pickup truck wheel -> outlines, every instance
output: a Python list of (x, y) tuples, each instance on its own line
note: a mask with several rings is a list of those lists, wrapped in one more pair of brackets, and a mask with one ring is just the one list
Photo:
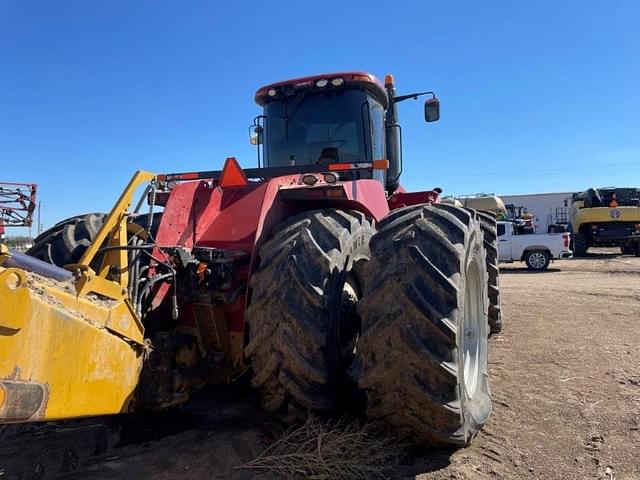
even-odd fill
[(529, 270), (540, 271), (547, 269), (549, 265), (550, 261), (550, 256), (548, 252), (540, 250), (533, 250), (525, 253), (525, 261)]

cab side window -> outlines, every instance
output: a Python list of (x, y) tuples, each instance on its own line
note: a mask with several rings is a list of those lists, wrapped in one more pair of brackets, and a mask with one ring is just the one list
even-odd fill
[(384, 108), (377, 102), (370, 102), (371, 133), (372, 145), (372, 160), (382, 159), (386, 158), (385, 154), (384, 135)]
[(497, 234), (498, 236), (502, 236), (505, 234), (506, 230), (505, 225), (503, 224), (497, 224)]

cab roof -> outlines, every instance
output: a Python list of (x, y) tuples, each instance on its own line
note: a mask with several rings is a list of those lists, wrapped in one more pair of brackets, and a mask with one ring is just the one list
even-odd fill
[[(342, 88), (357, 87), (366, 90), (374, 96), (383, 106), (386, 109), (388, 105), (388, 96), (383, 84), (380, 80), (370, 73), (359, 71), (353, 71), (351, 72), (341, 72), (320, 74), (296, 78), (273, 83), (269, 84), (258, 89), (255, 95), (255, 100), (257, 104), (263, 106), (270, 101), (280, 99), (287, 96), (292, 95), (304, 89), (310, 89), (315, 91), (334, 90)], [(315, 86), (319, 80), (328, 80), (327, 86), (323, 87)], [(342, 79), (344, 83), (339, 86), (333, 86), (331, 82), (337, 79)], [(276, 95), (272, 97), (267, 93), (271, 90), (275, 90)]]

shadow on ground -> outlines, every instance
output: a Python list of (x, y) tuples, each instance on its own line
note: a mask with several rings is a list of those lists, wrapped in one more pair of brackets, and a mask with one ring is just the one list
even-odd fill
[[(271, 443), (282, 435), (286, 427), (261, 409), (258, 394), (247, 386), (235, 385), (213, 389), (196, 396), (184, 406), (170, 411), (145, 414), (118, 421), (120, 434), (116, 445), (100, 455), (80, 459), (74, 467), (55, 477), (70, 480), (84, 479), (101, 480), (116, 478), (152, 478), (156, 480), (187, 478), (191, 480), (265, 480), (283, 478), (275, 474), (238, 467), (260, 455)], [(454, 449), (420, 449), (411, 447), (388, 474), (391, 479), (413, 478), (418, 475), (443, 470), (450, 466)]]
[(435, 448), (431, 449), (421, 448), (413, 448), (397, 469), (397, 475), (395, 478), (402, 479), (428, 473), (433, 472), (447, 468), (451, 463), (451, 457), (457, 450), (454, 448)]
[(501, 274), (520, 274), (539, 275), (543, 275), (548, 273), (558, 272), (562, 270), (560, 268), (552, 267), (542, 271), (536, 271), (530, 270), (526, 267), (519, 268), (509, 268), (507, 269), (501, 268), (500, 271)]
[(587, 261), (601, 259), (611, 259), (619, 257), (623, 257), (623, 255), (614, 253), (587, 253), (587, 256), (583, 257), (573, 257), (570, 261)]

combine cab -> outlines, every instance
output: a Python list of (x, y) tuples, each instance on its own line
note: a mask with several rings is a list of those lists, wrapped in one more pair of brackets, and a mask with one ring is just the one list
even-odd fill
[[(468, 446), (491, 412), (487, 365), (488, 310), (491, 296), (486, 278), (496, 249), (495, 220), (472, 209), (439, 203), (439, 190), (408, 193), (400, 187), (401, 155), (397, 107), (400, 102), (426, 94), (425, 117), (427, 123), (439, 119), (439, 103), (431, 91), (398, 96), (391, 75), (383, 83), (368, 73), (352, 72), (301, 78), (269, 85), (258, 90), (255, 101), (264, 109), (251, 128), (251, 141), (257, 146), (260, 168), (242, 169), (235, 159), (228, 158), (222, 171), (157, 174), (138, 172), (108, 215), (91, 214), (63, 221), (39, 237), (27, 257), (4, 250), (0, 262), (0, 423), (47, 421), (164, 408), (181, 403), (203, 387), (247, 378), (261, 392), (264, 408), (282, 418), (297, 419), (311, 411), (329, 413), (361, 408), (369, 418), (386, 421), (397, 433), (417, 443)], [(142, 200), (134, 204), (134, 191), (144, 187)]]
[(610, 188), (593, 188), (573, 195), (570, 211), (570, 226), (572, 234), (574, 256), (585, 257), (589, 247), (621, 247), (623, 254), (634, 254), (640, 257), (640, 189), (634, 188)]

